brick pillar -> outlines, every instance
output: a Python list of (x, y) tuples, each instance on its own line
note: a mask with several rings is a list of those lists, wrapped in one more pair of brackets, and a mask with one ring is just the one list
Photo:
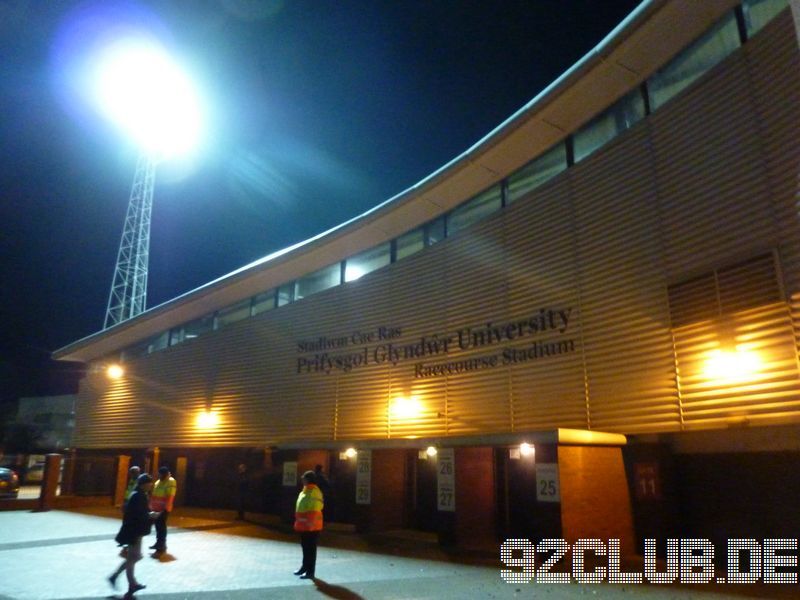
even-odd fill
[(455, 530), (457, 545), (464, 548), (483, 548), (496, 545), (495, 477), (494, 472), (494, 449), (487, 447), (456, 448), (455, 457), (456, 490), (455, 495)]
[(52, 509), (55, 504), (59, 482), (62, 458), (60, 454), (48, 454), (46, 457), (42, 482), (38, 506), (38, 511), (46, 511)]
[(145, 465), (150, 467), (147, 469), (142, 472), (148, 472), (154, 479), (158, 477), (158, 470), (160, 466), (160, 450), (158, 447), (154, 447), (151, 451), (148, 452), (148, 459), (149, 465)]
[(127, 486), (131, 457), (124, 455), (118, 455), (115, 459), (115, 469), (116, 475), (115, 480), (115, 484), (113, 492), (113, 506), (122, 506), (125, 499), (124, 497)]
[(406, 468), (405, 449), (375, 449), (372, 454), (371, 503), (369, 507), (369, 531), (381, 531), (402, 528), (404, 519)]
[(74, 495), (74, 478), (77, 453), (75, 449), (70, 449), (67, 456), (64, 459), (64, 467), (61, 488), (61, 495)]
[(631, 504), (622, 454), (621, 447), (599, 446), (571, 446), (559, 445), (558, 450), (558, 460), (561, 502), (562, 537), (572, 544), (576, 539), (597, 538), (602, 540), (619, 539), (623, 556), (635, 554), (635, 544)]

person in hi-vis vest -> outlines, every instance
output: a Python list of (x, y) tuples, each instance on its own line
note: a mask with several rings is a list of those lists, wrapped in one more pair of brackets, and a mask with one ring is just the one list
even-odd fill
[(296, 506), (294, 529), (300, 533), (303, 556), (302, 566), (294, 574), (299, 575), (304, 579), (314, 579), (317, 550), (317, 545), (319, 534), (323, 527), (323, 495), (316, 483), (316, 474), (312, 471), (306, 471), (302, 477), (303, 487), (297, 499)]
[(156, 556), (166, 552), (167, 522), (168, 515), (172, 511), (175, 497), (177, 490), (177, 485), (167, 466), (163, 466), (159, 468), (159, 477), (155, 482), (150, 497), (150, 510), (161, 514), (155, 522), (156, 532), (156, 543), (149, 548), (155, 550)]

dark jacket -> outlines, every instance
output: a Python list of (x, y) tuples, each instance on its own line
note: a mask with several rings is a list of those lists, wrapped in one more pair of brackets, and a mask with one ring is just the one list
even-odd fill
[(137, 490), (129, 498), (125, 505), (124, 511), (123, 522), (119, 532), (114, 540), (120, 544), (132, 544), (137, 538), (150, 534), (152, 524), (149, 514), (149, 510), (147, 494)]

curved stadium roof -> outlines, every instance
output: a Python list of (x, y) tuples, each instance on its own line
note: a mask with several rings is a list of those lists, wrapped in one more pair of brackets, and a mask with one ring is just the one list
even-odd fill
[(359, 216), (314, 237), (274, 253), (145, 312), (134, 318), (67, 345), (53, 353), (55, 359), (89, 361), (106, 356), (138, 341), (288, 282), (396, 237), (446, 212), (507, 176), (569, 135), (615, 101), (640, 84), (739, 2), (735, 0), (646, 0), (597, 46), (517, 112), (466, 151), (418, 183)]

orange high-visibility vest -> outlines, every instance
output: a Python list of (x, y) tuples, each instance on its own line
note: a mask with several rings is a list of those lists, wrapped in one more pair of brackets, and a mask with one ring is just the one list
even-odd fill
[(323, 527), (323, 518), (322, 511), (324, 503), (323, 500), (323, 494), (317, 486), (313, 484), (307, 484), (302, 490), (299, 495), (296, 504), (294, 531), (320, 531)]

